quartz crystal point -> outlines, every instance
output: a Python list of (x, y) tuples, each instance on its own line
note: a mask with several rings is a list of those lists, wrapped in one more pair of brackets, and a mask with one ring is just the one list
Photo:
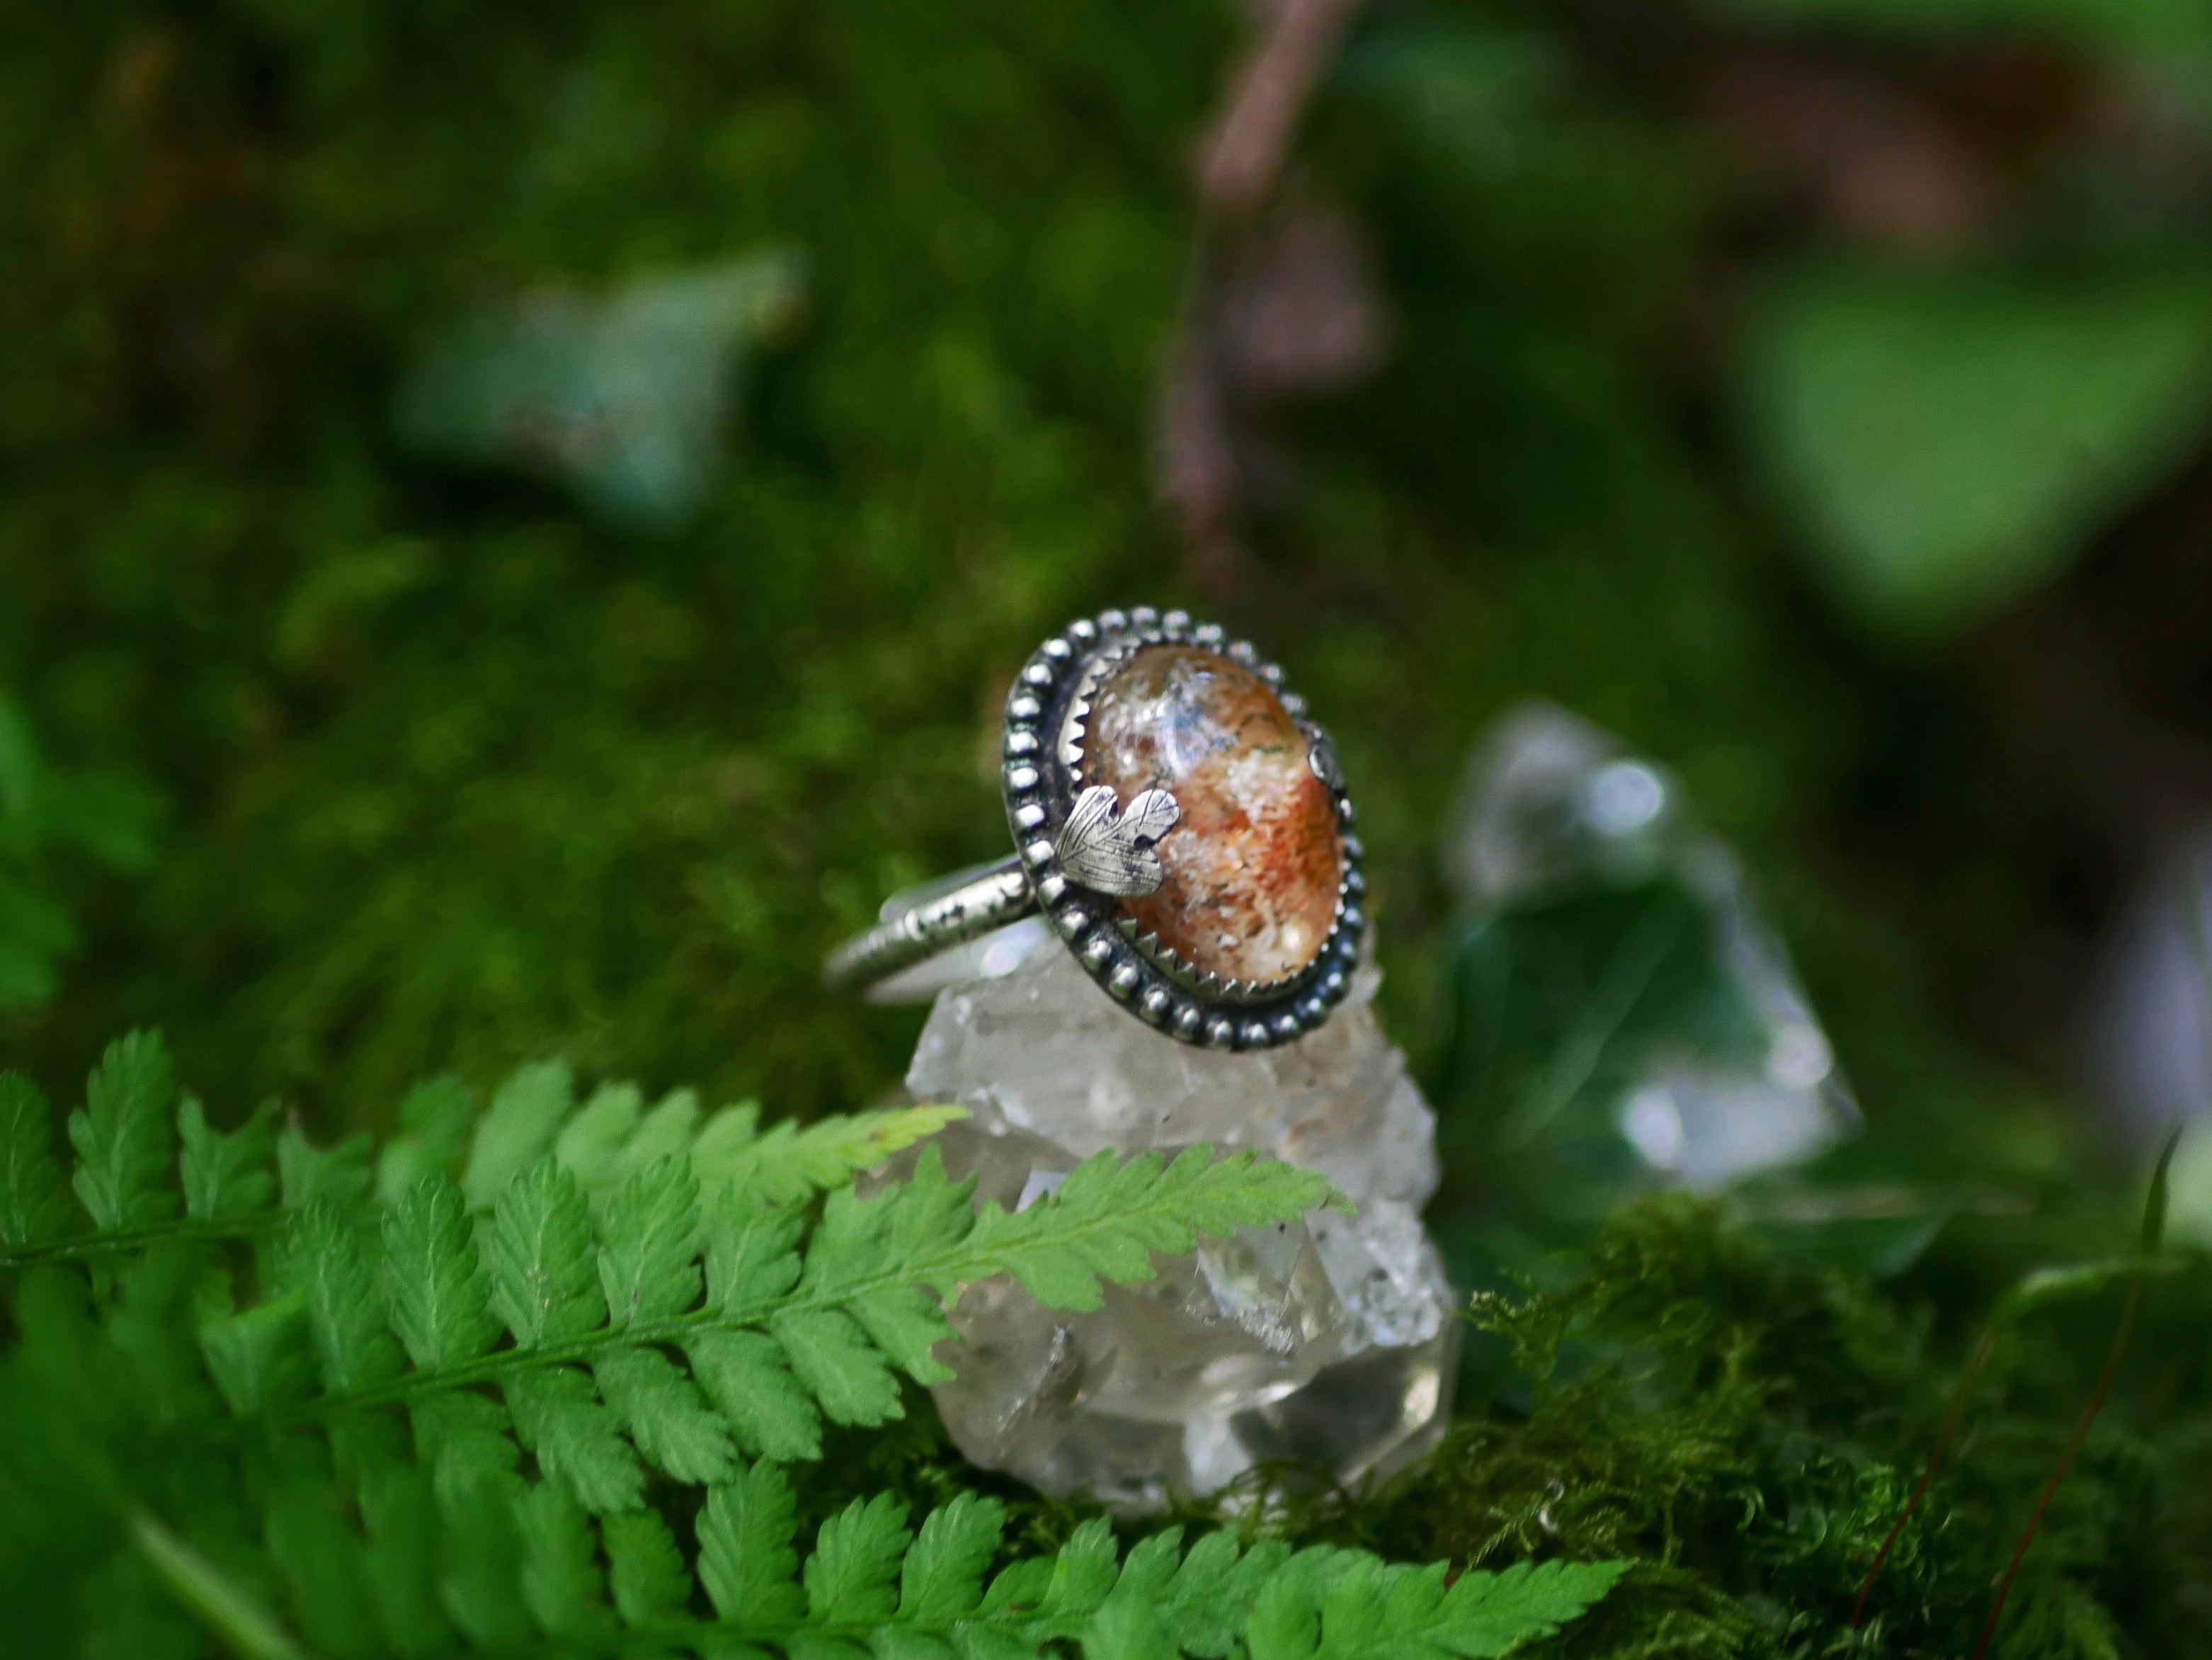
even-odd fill
[(1101, 1151), (1174, 1152), (1197, 1142), (1279, 1158), (1326, 1175), (1358, 1208), (1202, 1243), (1193, 1256), (1160, 1261), (1155, 1280), (1107, 1290), (1095, 1313), (1053, 1312), (1005, 1277), (968, 1287), (951, 1313), (961, 1339), (941, 1350), (958, 1375), (935, 1392), (947, 1428), (967, 1456), (1060, 1496), (1082, 1492), (1126, 1514), (1218, 1491), (1263, 1464), (1291, 1479), (1352, 1481), (1405, 1467), (1435, 1443), (1447, 1416), (1458, 1339), (1454, 1295), (1418, 1214), (1437, 1183), (1432, 1116), (1370, 1006), (1380, 976), (1366, 968), (1328, 1025), (1284, 1048), (1243, 1054), (1195, 1049), (1146, 1027), (1103, 994), (1056, 941), (1042, 940), (1012, 970), (947, 987), (937, 998), (905, 1081), (915, 1098), (962, 1104), (972, 1115), (937, 1140), (951, 1173), (977, 1177), (979, 1196), (1015, 1209), (1050, 1191), (1082, 1159)]
[[(1462, 1043), (1453, 1100), (1481, 1106), (1523, 1140), (1574, 1137), (1582, 1121), (1601, 1122), (1652, 1180), (1706, 1189), (1811, 1158), (1857, 1123), (1857, 1110), (1781, 943), (1762, 921), (1731, 851), (1691, 821), (1678, 781), (1572, 714), (1547, 704), (1526, 703), (1501, 719), (1478, 748), (1445, 846), (1446, 873), (1469, 907), (1455, 967), (1461, 1031), (1492, 1034), (1485, 1046)], [(1547, 1011), (1571, 1012), (1564, 1025)]]

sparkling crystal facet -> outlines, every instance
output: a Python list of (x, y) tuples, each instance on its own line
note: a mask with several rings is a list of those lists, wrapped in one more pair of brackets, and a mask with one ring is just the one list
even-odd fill
[[(1616, 1033), (1577, 1064), (1589, 1086), (1553, 1113), (1554, 1133), (1566, 1134), (1582, 1109), (1601, 1114), (1654, 1179), (1705, 1189), (1814, 1156), (1858, 1122), (1826, 1036), (1781, 944), (1763, 922), (1731, 851), (1691, 821), (1678, 781), (1579, 718), (1546, 704), (1524, 704), (1501, 718), (1478, 750), (1447, 841), (1447, 868), (1474, 916), (1459, 952), (1464, 1018), (1486, 1029), (1511, 1030), (1522, 1044), (1548, 1040), (1537, 1009), (1585, 1006), (1589, 987), (1544, 982), (1544, 969), (1594, 953), (1613, 975), (1649, 947), (1638, 943), (1671, 904), (1691, 914), (1677, 936), (1689, 943), (1668, 964), (1679, 993), (1670, 1000), (1656, 994), (1614, 1020)], [(1582, 909), (1594, 896), (1613, 896), (1612, 911)], [(1558, 1035), (1559, 1052), (1586, 1041), (1578, 1031)]]
[(952, 1314), (963, 1339), (939, 1352), (958, 1375), (936, 1392), (948, 1428), (968, 1456), (1060, 1494), (1085, 1489), (1115, 1508), (1135, 1512), (1220, 1488), (1263, 1462), (1306, 1468), (1340, 1482), (1401, 1467), (1431, 1445), (1444, 1422), (1458, 1340), (1453, 1295), (1417, 1214), (1437, 1183), (1431, 1115), (1369, 1007), (1378, 976), (1364, 969), (1326, 1027), (1283, 1048), (1245, 1054), (1200, 1050), (1132, 1019), (1061, 950), (1042, 950), (1007, 976), (949, 988), (938, 998), (907, 1079), (915, 1098), (963, 1104), (973, 1115), (939, 1139), (949, 1169), (978, 1177), (979, 1195), (1016, 1208), (1050, 1191), (1083, 1158), (1101, 1150), (1255, 1149), (1324, 1172), (1359, 1208), (1205, 1243), (1194, 1256), (1163, 1262), (1156, 1280), (1107, 1291), (1103, 1308), (1089, 1314), (1047, 1311), (1009, 1280), (969, 1286)]
[(1157, 892), (1125, 902), (1128, 914), (1195, 968), (1228, 980), (1264, 984), (1288, 978), (1311, 964), (1328, 937), (1334, 915), (1342, 865), (1334, 799), (1315, 770), (1310, 744), (1272, 687), (1255, 672), (1220, 653), (1179, 643), (1145, 647), (1110, 673), (1094, 696), (1083, 744), (1085, 783), (1112, 785), (1125, 805), (1149, 788), (1170, 789), (1182, 812), (1178, 824), (1156, 847), (1167, 878)]

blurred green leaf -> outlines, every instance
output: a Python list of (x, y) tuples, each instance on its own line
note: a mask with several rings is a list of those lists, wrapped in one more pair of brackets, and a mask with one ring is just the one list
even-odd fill
[(2170, 1210), (2172, 1169), (2184, 1132), (2178, 1127), (2169, 1133), (2156, 1158), (2148, 1186), (2139, 1233), (2138, 1250), (2145, 1257), (2157, 1253), (2162, 1246)]
[(2003, 1296), (1992, 1317), (1996, 1325), (2008, 1325), (2051, 1304), (2096, 1292), (2109, 1283), (2136, 1274), (2173, 1272), (2185, 1266), (2184, 1259), (2160, 1256), (2170, 1203), (2170, 1174), (2182, 1134), (2176, 1129), (2165, 1141), (2156, 1159), (2148, 1187), (2134, 1255), (2070, 1263), (2030, 1271)]
[(789, 252), (773, 250), (637, 281), (600, 301), (552, 289), (467, 318), (433, 347), (403, 389), (398, 418), (403, 436), (426, 454), (465, 463), (514, 467), (565, 485), (605, 519), (635, 528), (668, 529), (683, 524), (702, 506), (716, 474), (742, 349), (791, 319), (800, 298), (798, 262)]
[(1956, 629), (2057, 574), (2114, 514), (2171, 470), (2201, 433), (2212, 403), (2212, 289), (2197, 273), (2111, 274), (2054, 281), (2008, 274), (1948, 275), (1833, 266), (1798, 272), (1776, 283), (1755, 308), (1744, 340), (1741, 386), (1753, 455), (1837, 601), (1878, 632), (1922, 642)]
[(1992, 1318), (2000, 1327), (2014, 1324), (2028, 1315), (2056, 1303), (2092, 1294), (2140, 1270), (2144, 1264), (2141, 1256), (2130, 1256), (2052, 1267), (2031, 1271), (2013, 1286), (1998, 1303)]
[(2212, 1136), (2200, 1133), (2183, 1139), (2171, 1164), (2169, 1173), (2169, 1201), (2165, 1219), (2166, 1228), (2179, 1243), (2201, 1249), (2212, 1248)]

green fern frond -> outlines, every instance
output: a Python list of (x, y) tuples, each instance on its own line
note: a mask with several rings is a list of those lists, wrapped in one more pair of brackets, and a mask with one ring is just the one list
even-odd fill
[(820, 1526), (802, 1557), (791, 1489), (777, 1462), (819, 1456), (824, 1423), (877, 1426), (902, 1412), (899, 1377), (940, 1381), (948, 1304), (968, 1283), (1011, 1274), (1048, 1305), (1082, 1309), (1207, 1235), (1286, 1219), (1334, 1199), (1322, 1177), (1243, 1154), (1091, 1158), (1049, 1195), (1018, 1212), (981, 1206), (926, 1146), (909, 1178), (860, 1197), (852, 1171), (946, 1122), (946, 1109), (866, 1116), (799, 1132), (762, 1129), (750, 1108), (703, 1116), (681, 1092), (647, 1110), (635, 1090), (603, 1089), (580, 1107), (565, 1067), (527, 1067), (509, 1079), (472, 1135), (453, 1122), (467, 1096), (449, 1081), (410, 1098), (410, 1128), (379, 1155), (363, 1140), (319, 1149), (265, 1110), (226, 1135), (176, 1091), (159, 1040), (137, 1035), (110, 1051), (70, 1128), (80, 1158), (71, 1182), (95, 1231), (73, 1236), (43, 1098), (20, 1079), (0, 1080), (0, 1226), (16, 1269), (13, 1344), (0, 1362), (0, 1609), (26, 1608), (26, 1643), (184, 1651), (176, 1622), (189, 1616), (256, 1654), (507, 1653), (771, 1655), (1029, 1654), (1072, 1642), (1091, 1656), (1486, 1656), (1567, 1619), (1609, 1585), (1612, 1568), (1553, 1567), (1444, 1578), (1352, 1554), (1163, 1534), (1121, 1554), (1103, 1522), (1085, 1526), (1056, 1554), (1004, 1566), (1001, 1507), (964, 1494), (909, 1527), (891, 1499), (860, 1499)]
[(1210, 1146), (1193, 1147), (1164, 1167), (1157, 1153), (1121, 1161), (1110, 1153), (1097, 1154), (1075, 1169), (1048, 1201), (1012, 1213), (988, 1205), (964, 1243), (971, 1261), (950, 1269), (936, 1282), (942, 1290), (999, 1271), (1012, 1273), (1038, 1300), (1055, 1308), (1089, 1310), (1100, 1306), (1099, 1282), (1125, 1283), (1150, 1277), (1151, 1254), (1177, 1255), (1192, 1250), (1198, 1234), (1228, 1235), (1239, 1227), (1262, 1225), (1329, 1203), (1349, 1208), (1325, 1182), (1292, 1165), (1258, 1162), (1250, 1152), (1213, 1162)]
[[(629, 1511), (641, 1503), (648, 1471), (688, 1485), (724, 1481), (739, 1458), (818, 1456), (823, 1423), (873, 1426), (902, 1415), (899, 1374), (927, 1385), (951, 1376), (934, 1350), (952, 1335), (944, 1308), (965, 1284), (1009, 1273), (1054, 1308), (1097, 1308), (1102, 1285), (1151, 1278), (1156, 1255), (1188, 1251), (1200, 1235), (1289, 1219), (1331, 1199), (1322, 1177), (1245, 1154), (1091, 1158), (1047, 1198), (1018, 1213), (981, 1207), (927, 1149), (911, 1179), (866, 1199), (839, 1184), (813, 1219), (793, 1197), (946, 1122), (954, 1110), (930, 1108), (866, 1115), (793, 1134), (761, 1130), (749, 1107), (700, 1119), (688, 1095), (643, 1111), (637, 1091), (617, 1085), (577, 1106), (569, 1071), (558, 1062), (521, 1068), (497, 1092), (456, 1177), (432, 1167), (387, 1206), (371, 1202), (398, 1166), (374, 1158), (365, 1139), (317, 1149), (290, 1125), (271, 1138), (266, 1110), (226, 1137), (187, 1099), (173, 1134), (166, 1112), (175, 1091), (159, 1038), (136, 1035), (109, 1051), (76, 1123), (86, 1158), (76, 1178), (115, 1222), (93, 1239), (144, 1238), (149, 1219), (174, 1211), (179, 1182), (198, 1226), (273, 1231), (261, 1305), (234, 1308), (226, 1291), (191, 1344), (235, 1414), (343, 1429), (358, 1414), (404, 1407), (426, 1445), (457, 1450), (466, 1470), (528, 1454), (563, 1477), (593, 1514)], [(41, 1104), (18, 1090), (9, 1145), (21, 1195), (38, 1193)], [(454, 1092), (419, 1109), (417, 1151), (431, 1148)], [(180, 1173), (160, 1169), (179, 1133), (185, 1148)], [(702, 1204), (701, 1147), (714, 1178), (712, 1203)]]
[[(867, 1200), (840, 1188), (810, 1231), (803, 1212), (724, 1200), (704, 1223), (687, 1164), (669, 1157), (629, 1178), (593, 1225), (571, 1178), (549, 1157), (515, 1178), (486, 1228), (471, 1228), (459, 1188), (431, 1177), (385, 1219), (383, 1296), (413, 1368), (365, 1383), (351, 1363), (292, 1415), (331, 1421), (349, 1413), (495, 1385), (523, 1443), (564, 1471), (595, 1512), (634, 1505), (640, 1486), (629, 1454), (679, 1482), (720, 1480), (737, 1454), (787, 1458), (817, 1456), (823, 1421), (871, 1426), (901, 1415), (898, 1371), (927, 1384), (950, 1375), (932, 1351), (951, 1334), (942, 1302), (967, 1283), (1012, 1272), (1054, 1307), (1097, 1307), (1102, 1279), (1124, 1284), (1152, 1276), (1154, 1253), (1190, 1250), (1199, 1233), (1293, 1217), (1330, 1196), (1322, 1177), (1243, 1155), (1216, 1162), (1200, 1146), (1167, 1164), (1157, 1155), (1090, 1160), (1052, 1196), (1018, 1213), (972, 1207), (969, 1184), (950, 1183), (932, 1148), (909, 1180)], [(325, 1213), (308, 1212), (293, 1225), (292, 1252), (310, 1262), (342, 1250)], [(479, 1267), (478, 1238), (489, 1240), (491, 1274)]]
[(649, 1109), (635, 1085), (604, 1085), (582, 1104), (575, 1102), (570, 1070), (562, 1061), (524, 1067), (503, 1083), (473, 1137), (460, 1179), (472, 1209), (489, 1209), (514, 1176), (548, 1152), (570, 1173), (596, 1211), (629, 1181), (665, 1158), (687, 1159), (702, 1195), (711, 1200), (726, 1192), (740, 1193), (761, 1203), (791, 1203), (838, 1186), (965, 1116), (960, 1107), (927, 1105), (830, 1117), (803, 1128), (784, 1123), (761, 1129), (758, 1104), (748, 1101), (702, 1116), (695, 1091), (674, 1090)]
[(1604, 1595), (1625, 1570), (1625, 1564), (1520, 1563), (1501, 1573), (1468, 1572), (1447, 1586), (1443, 1564), (1420, 1568), (1389, 1565), (1365, 1553), (1316, 1548), (1292, 1557), (1258, 1592), (1245, 1633), (1249, 1660), (1350, 1660), (1378, 1653), (1471, 1660), (1502, 1655), (1520, 1642), (1550, 1634)]
[(313, 1202), (402, 1204), (425, 1177), (439, 1174), (457, 1181), (472, 1213), (493, 1209), (514, 1177), (550, 1152), (596, 1213), (635, 1177), (666, 1157), (687, 1163), (705, 1199), (792, 1204), (836, 1186), (965, 1115), (958, 1107), (924, 1106), (830, 1117), (800, 1129), (785, 1123), (761, 1129), (757, 1105), (749, 1102), (702, 1116), (695, 1092), (678, 1089), (648, 1110), (635, 1085), (609, 1083), (579, 1104), (566, 1062), (535, 1062), (509, 1075), (479, 1121), (465, 1084), (447, 1075), (416, 1085), (400, 1107), (401, 1132), (378, 1151), (365, 1134), (319, 1148), (294, 1124), (275, 1128), (276, 1107), (266, 1104), (234, 1132), (216, 1131), (198, 1099), (187, 1096), (167, 1118), (175, 1091), (167, 1048), (159, 1033), (135, 1033), (109, 1046), (68, 1129), (79, 1157), (65, 1188), (54, 1152), (46, 1097), (19, 1074), (0, 1074), (0, 1270), (52, 1255), (94, 1256), (161, 1234), (221, 1237), (265, 1231)]
[[(886, 1495), (855, 1500), (824, 1522), (802, 1559), (793, 1493), (781, 1468), (760, 1462), (709, 1488), (696, 1520), (696, 1577), (712, 1617), (695, 1614), (691, 1572), (666, 1522), (649, 1511), (594, 1519), (558, 1479), (511, 1487), (483, 1484), (439, 1505), (444, 1572), (412, 1558), (412, 1578), (361, 1572), (334, 1541), (317, 1581), (368, 1588), (362, 1628), (400, 1631), (427, 1597), (440, 1597), (477, 1648), (520, 1650), (551, 1639), (569, 1653), (828, 1656), (854, 1653), (1032, 1656), (1069, 1644), (1093, 1660), (1156, 1660), (1241, 1654), (1251, 1660), (1344, 1660), (1385, 1655), (1412, 1660), (1483, 1660), (1553, 1632), (1607, 1594), (1622, 1566), (1557, 1563), (1462, 1575), (1447, 1587), (1445, 1566), (1396, 1567), (1362, 1552), (1261, 1541), (1244, 1548), (1227, 1532), (1203, 1534), (1186, 1552), (1181, 1529), (1168, 1529), (1122, 1554), (1103, 1520), (1084, 1523), (1060, 1551), (990, 1570), (1003, 1548), (1005, 1510), (996, 1500), (962, 1493), (909, 1529), (907, 1507)], [(227, 1633), (251, 1633), (258, 1653), (296, 1653), (275, 1614), (228, 1586), (192, 1605)]]
[(694, 1166), (703, 1191), (737, 1190), (768, 1205), (792, 1203), (834, 1188), (966, 1116), (963, 1108), (934, 1104), (884, 1110), (825, 1119), (803, 1128), (784, 1123), (750, 1136), (757, 1110), (747, 1104), (714, 1120), (702, 1131), (693, 1149)]

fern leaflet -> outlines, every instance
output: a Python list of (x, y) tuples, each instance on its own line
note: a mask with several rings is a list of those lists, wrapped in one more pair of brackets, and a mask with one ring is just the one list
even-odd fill
[(133, 1230), (163, 1219), (175, 1210), (175, 1196), (163, 1183), (174, 1139), (167, 1112), (175, 1090), (167, 1045), (158, 1034), (140, 1031), (112, 1045), (88, 1085), (86, 1106), (70, 1116), (67, 1128), (79, 1160), (71, 1184), (98, 1228)]
[(0, 1073), (0, 1244), (20, 1250), (40, 1245), (59, 1236), (68, 1225), (69, 1210), (50, 1140), (50, 1109), (45, 1094), (20, 1073)]

